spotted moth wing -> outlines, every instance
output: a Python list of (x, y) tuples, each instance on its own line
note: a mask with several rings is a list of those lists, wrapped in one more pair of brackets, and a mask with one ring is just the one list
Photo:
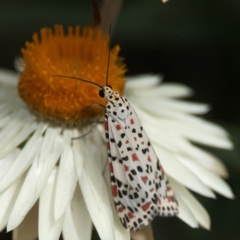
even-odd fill
[(125, 118), (117, 114), (112, 115), (112, 111), (106, 111), (105, 120), (105, 126), (109, 163), (110, 169), (112, 190), (114, 201), (120, 220), (125, 228), (132, 231), (137, 231), (143, 226), (148, 225), (156, 215), (165, 216), (175, 216), (178, 212), (178, 205), (161, 165), (136, 113), (126, 99), (122, 98), (125, 105)]

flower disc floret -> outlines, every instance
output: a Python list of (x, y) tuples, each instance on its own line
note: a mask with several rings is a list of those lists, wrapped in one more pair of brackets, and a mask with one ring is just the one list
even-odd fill
[[(77, 122), (102, 115), (104, 110), (97, 106), (93, 107), (94, 102), (105, 104), (104, 100), (98, 97), (98, 93), (99, 89), (93, 85), (73, 79), (54, 77), (56, 75), (72, 76), (91, 81), (101, 85), (106, 85), (106, 80), (109, 45), (109, 36), (102, 33), (102, 32), (91, 27), (86, 27), (82, 29), (78, 26), (74, 28), (70, 26), (66, 35), (62, 25), (55, 25), (54, 30), (46, 28), (41, 29), (40, 34), (33, 34), (33, 42), (27, 42), (25, 47), (22, 51), (24, 62), (24, 70), (21, 75), (18, 88), (19, 94), (26, 104), (43, 116), (57, 120), (71, 122)], [(108, 83), (111, 87), (122, 94), (124, 86), (124, 74), (126, 70), (121, 58), (118, 55), (121, 47), (115, 46), (110, 52), (110, 62), (108, 70)]]

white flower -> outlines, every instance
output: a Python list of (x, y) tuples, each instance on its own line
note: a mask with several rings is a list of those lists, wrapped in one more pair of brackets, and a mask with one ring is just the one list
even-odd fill
[(192, 227), (198, 227), (199, 225), (210, 230), (210, 218), (208, 214), (201, 204), (197, 201), (187, 188), (206, 197), (216, 198), (215, 192), (232, 199), (234, 196), (228, 184), (222, 178), (227, 177), (228, 174), (225, 166), (216, 156), (196, 146), (192, 142), (214, 147), (225, 149), (232, 149), (233, 145), (229, 139), (229, 135), (222, 127), (195, 116), (193, 114), (203, 114), (209, 111), (209, 105), (194, 103), (177, 99), (192, 95), (193, 91), (189, 88), (183, 85), (175, 83), (158, 83), (162, 81), (162, 77), (151, 75), (143, 75), (135, 77), (126, 83), (126, 96), (133, 106), (137, 113), (154, 146), (178, 200), (180, 209), (179, 217)]
[[(0, 74), (0, 134), (1, 138), (0, 147), (0, 189), (1, 193), (0, 198), (1, 211), (0, 216), (0, 231), (7, 225), (7, 231), (15, 229), (18, 234), (30, 222), (23, 220), (39, 198), (39, 213), (38, 232), (25, 232), (25, 234), (35, 234), (34, 238), (38, 235), (40, 239), (58, 239), (62, 231), (65, 239), (80, 239), (76, 237), (81, 235), (81, 239), (89, 239), (92, 229), (92, 221), (97, 229), (101, 239), (128, 239), (129, 235), (120, 224), (118, 220), (110, 198), (110, 189), (102, 174), (106, 165), (107, 156), (102, 126), (93, 127), (91, 134), (72, 142), (72, 138), (84, 135), (78, 128), (68, 128), (59, 126), (36, 117), (19, 97), (17, 91), (18, 74), (1, 69)], [(37, 214), (37, 211), (30, 212), (32, 218), (37, 219), (33, 215)], [(26, 141), (22, 149), (17, 146)]]
[[(99, 234), (101, 239), (130, 239), (130, 235), (121, 225), (113, 205), (109, 182), (109, 173), (106, 169), (107, 157), (103, 126), (99, 125), (91, 127), (91, 133), (79, 139), (72, 140), (87, 133), (89, 129), (89, 119), (70, 126), (61, 121), (51, 121), (55, 113), (61, 119), (74, 117), (69, 109), (64, 107), (64, 115), (59, 115), (56, 105), (47, 113), (48, 119), (34, 113), (35, 105), (28, 101), (29, 95), (34, 102), (40, 96), (45, 98), (47, 94), (41, 95), (41, 88), (32, 95), (24, 88), (17, 89), (19, 74), (1, 68), (0, 73), (0, 222), (0, 231), (7, 227), (8, 231), (14, 230), (15, 239), (33, 239), (37, 237), (41, 240), (57, 240), (62, 232), (65, 240), (80, 239), (90, 239), (93, 223)], [(201, 204), (194, 198), (187, 188), (207, 197), (215, 198), (214, 191), (228, 198), (234, 198), (230, 188), (223, 179), (227, 174), (225, 167), (217, 157), (194, 145), (190, 141), (220, 148), (231, 149), (232, 145), (225, 130), (218, 126), (192, 115), (206, 113), (209, 109), (207, 105), (188, 102), (176, 99), (189, 96), (192, 92), (188, 87), (179, 84), (161, 83), (162, 78), (154, 75), (141, 75), (134, 77), (129, 77), (125, 87), (125, 95), (136, 111), (153, 144), (172, 186), (179, 203), (179, 217), (194, 228), (200, 226), (210, 229), (210, 219), (208, 214)], [(86, 100), (92, 97), (90, 92), (86, 90)], [(110, 65), (109, 80), (113, 71), (114, 67)], [(47, 106), (51, 105), (53, 100), (48, 98)], [(18, 90), (25, 101), (19, 97)], [(40, 112), (46, 111), (39, 106)], [(40, 74), (47, 75), (43, 70)]]

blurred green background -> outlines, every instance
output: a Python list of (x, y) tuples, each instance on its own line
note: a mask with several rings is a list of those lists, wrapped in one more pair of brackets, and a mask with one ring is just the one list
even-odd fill
[[(186, 84), (195, 89), (196, 95), (191, 100), (210, 103), (213, 109), (205, 118), (221, 124), (229, 131), (236, 148), (231, 152), (220, 150), (210, 149), (223, 160), (229, 169), (230, 177), (227, 181), (231, 186), (236, 196), (236, 200), (229, 200), (220, 196), (217, 200), (207, 199), (196, 195), (210, 213), (212, 221), (212, 228), (210, 232), (203, 229), (192, 229), (178, 219), (156, 218), (153, 222), (155, 240), (161, 239), (168, 240), (182, 239), (187, 240), (194, 239), (198, 240), (203, 239), (210, 240), (240, 239), (240, 203), (239, 199), (240, 193), (240, 163), (239, 159), (240, 133), (239, 125), (240, 115), (240, 88), (239, 84), (240, 68), (240, 1), (236, 0), (171, 0), (163, 5), (160, 0), (128, 0), (124, 2), (112, 40), (113, 44), (120, 43), (122, 51), (120, 55), (124, 56), (129, 70), (127, 74), (156, 73), (162, 73), (165, 77), (165, 81), (172, 82), (180, 82)], [(90, 1), (71, 0), (47, 1), (0, 0), (0, 67), (13, 69), (14, 58), (20, 55), (20, 50), (26, 40), (31, 40), (32, 33), (45, 26), (52, 27), (56, 22), (65, 25), (86, 25), (92, 22)], [(11, 233), (1, 233), (0, 239), (11, 239)], [(97, 233), (93, 233), (93, 239), (98, 239)]]

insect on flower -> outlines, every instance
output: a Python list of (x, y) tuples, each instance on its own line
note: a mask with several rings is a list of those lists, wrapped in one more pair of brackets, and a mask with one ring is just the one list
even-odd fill
[(111, 85), (102, 86), (88, 80), (67, 76), (56, 75), (54, 77), (64, 77), (71, 78), (92, 84), (99, 87), (99, 96), (107, 101), (106, 108), (98, 103), (97, 105), (105, 108), (105, 118), (104, 122), (106, 141), (110, 171), (112, 192), (116, 209), (121, 222), (126, 229), (133, 231), (137, 231), (142, 227), (149, 224), (155, 216), (174, 216), (178, 214), (178, 205), (173, 192), (170, 186), (163, 169), (147, 135), (136, 113), (127, 100), (117, 92), (113, 91)]
[[(100, 104), (96, 103), (100, 107), (105, 108), (105, 114), (104, 125), (109, 164), (111, 185), (114, 202), (118, 215), (123, 226), (130, 231), (137, 231), (142, 227), (148, 225), (157, 215), (162, 216), (176, 216), (178, 213), (178, 203), (170, 186), (163, 169), (151, 143), (136, 113), (128, 101), (111, 87), (108, 83), (108, 73), (110, 58), (110, 52), (109, 50), (106, 77), (106, 86), (102, 86), (94, 82), (84, 79), (69, 76), (55, 75), (55, 77), (64, 77), (79, 80), (96, 86), (100, 89), (98, 95), (106, 100), (106, 107)], [(110, 24), (109, 32), (112, 30)]]

